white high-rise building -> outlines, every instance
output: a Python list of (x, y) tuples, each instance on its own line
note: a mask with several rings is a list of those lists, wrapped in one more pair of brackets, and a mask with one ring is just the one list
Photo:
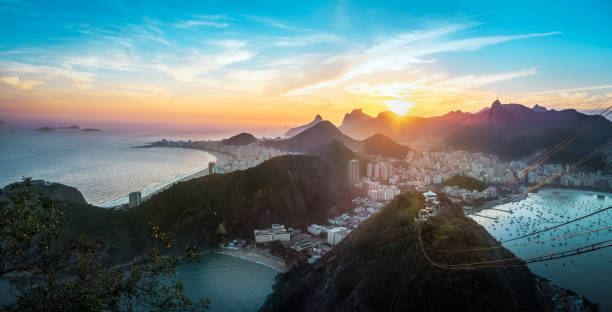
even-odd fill
[(353, 186), (354, 186), (359, 182), (360, 178), (360, 170), (359, 161), (355, 159), (352, 159), (348, 161), (348, 183)]
[(380, 166), (378, 163), (374, 165), (374, 178), (377, 179), (380, 177)]
[(343, 227), (339, 227), (331, 229), (327, 232), (328, 238), (328, 243), (332, 245), (336, 245), (342, 241), (349, 233), (347, 229)]
[(368, 163), (367, 166), (367, 177), (372, 177), (373, 171), (373, 165), (372, 163)]
[(129, 194), (129, 206), (130, 208), (135, 207), (141, 204), (142, 199), (141, 196), (141, 192), (133, 192)]
[(386, 163), (382, 163), (380, 167), (381, 174), (381, 178), (382, 180), (387, 181), (389, 178), (390, 173), (389, 170), (389, 165)]

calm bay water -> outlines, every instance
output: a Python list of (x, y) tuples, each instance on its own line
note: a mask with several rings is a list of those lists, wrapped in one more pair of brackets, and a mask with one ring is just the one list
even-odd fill
[(212, 302), (210, 311), (245, 312), (257, 311), (271, 292), (275, 276), (280, 272), (262, 265), (235, 257), (215, 253), (211, 253), (204, 256), (201, 262), (181, 265), (177, 270), (180, 279), (185, 286), (186, 295), (193, 299), (208, 298)]
[[(522, 201), (501, 205), (496, 207), (505, 210), (512, 210), (512, 214), (491, 210), (481, 211), (480, 215), (497, 218), (496, 220), (475, 216), (471, 217), (487, 229), (495, 238), (501, 241), (514, 238), (518, 236), (549, 227), (589, 214), (600, 209), (612, 206), (612, 194), (577, 190), (555, 189), (546, 189), (530, 195)], [(549, 279), (556, 284), (573, 290), (600, 304), (602, 311), (612, 311), (612, 274), (609, 273), (612, 268), (612, 247), (571, 257), (529, 264), (529, 268), (536, 274)], [(524, 259), (576, 248), (612, 239), (612, 222), (612, 209), (604, 212), (535, 236), (518, 240), (504, 244), (518, 256)], [(588, 234), (536, 243), (528, 243), (532, 241), (548, 240), (552, 238), (587, 232), (587, 231), (598, 230)], [(604, 195), (604, 199), (598, 198), (598, 195)]]
[[(214, 253), (209, 253), (198, 263), (191, 263), (182, 265), (177, 268), (178, 278), (185, 286), (186, 295), (195, 300), (208, 298), (211, 302), (210, 312), (250, 312), (257, 311), (271, 292), (275, 277), (279, 272), (265, 266), (235, 257)], [(13, 301), (9, 293), (9, 285), (7, 280), (0, 280), (0, 307)]]
[(153, 148), (141, 149), (132, 147), (168, 137), (157, 134), (145, 133), (119, 133), (110, 131), (98, 132), (86, 132), (70, 130), (61, 130), (50, 132), (41, 132), (30, 129), (24, 129), (1, 127), (0, 132), (0, 188), (19, 180), (24, 176), (56, 182), (75, 187), (82, 192), (88, 202), (96, 205), (109, 206), (126, 202), (125, 197), (132, 191), (142, 191), (145, 195), (167, 184), (207, 168), (208, 162), (214, 160), (214, 156), (203, 151), (177, 148)]

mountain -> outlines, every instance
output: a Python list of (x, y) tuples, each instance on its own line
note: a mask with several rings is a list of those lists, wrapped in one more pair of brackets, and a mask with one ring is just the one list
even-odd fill
[(286, 137), (292, 137), (310, 128), (323, 121), (322, 117), (318, 114), (317, 114), (314, 120), (311, 122), (307, 124), (298, 127), (292, 128), (288, 131), (285, 134)]
[[(304, 229), (312, 223), (323, 224), (330, 216), (350, 211), (352, 207), (352, 194), (327, 165), (316, 157), (304, 155), (288, 155), (270, 159), (255, 167), (225, 174), (207, 176), (179, 183), (156, 195), (134, 208), (117, 210), (95, 207), (79, 201), (67, 200), (62, 201), (66, 221), (61, 233), (64, 240), (82, 236), (103, 241), (116, 263), (128, 261), (145, 248), (150, 224), (157, 224), (175, 240), (177, 250), (188, 243), (203, 247), (215, 247), (224, 240), (236, 238), (252, 239), (254, 229), (268, 227), (273, 223), (279, 223), (289, 227)], [(5, 189), (7, 195), (11, 189)]]
[(291, 152), (297, 152), (304, 153), (320, 145), (327, 144), (334, 140), (338, 140), (346, 144), (355, 144), (356, 141), (345, 135), (329, 121), (323, 121), (311, 127), (292, 137), (284, 140), (272, 141), (268, 141), (264, 143), (267, 146), (284, 150)]
[(222, 140), (221, 144), (228, 145), (247, 145), (257, 141), (256, 136), (255, 138), (252, 134), (246, 133), (241, 133), (239, 134), (231, 137), (227, 139)]
[[(342, 132), (355, 137), (366, 137), (378, 133), (384, 134), (397, 141), (406, 142), (423, 142), (444, 148), (448, 147), (495, 154), (504, 159), (514, 159), (524, 157), (554, 147), (566, 138), (594, 120), (599, 119), (590, 129), (575, 140), (549, 161), (554, 162), (570, 163), (593, 151), (594, 147), (603, 144), (612, 132), (612, 122), (597, 115), (588, 115), (569, 109), (559, 111), (546, 109), (537, 105), (532, 109), (519, 104), (503, 104), (496, 99), (491, 106), (474, 113), (455, 111), (439, 116), (426, 118), (410, 116), (399, 116), (389, 112), (382, 112), (376, 117), (370, 117), (359, 111), (347, 115), (339, 128)], [(595, 169), (603, 163), (598, 157), (586, 165)]]
[(363, 141), (364, 147), (364, 151), (368, 154), (378, 154), (383, 156), (392, 157), (400, 159), (405, 158), (407, 154), (411, 149), (403, 145), (397, 143), (388, 137), (382, 134), (376, 134), (364, 140)]
[(462, 254), (438, 252), (436, 250), (472, 248), (497, 244), (494, 238), (481, 226), (463, 215), (461, 209), (445, 198), (440, 197), (445, 213), (441, 216), (430, 218), (427, 222), (416, 224), (413, 219), (424, 204), (423, 195), (416, 193), (409, 193), (398, 197), (379, 213), (371, 217), (328, 253), (314, 263), (298, 266), (279, 276), (271, 294), (267, 298), (259, 311), (471, 311), (523, 311), (527, 310), (552, 311), (554, 306), (545, 283), (535, 277), (526, 266), (502, 267), (474, 270), (455, 270), (436, 267), (425, 258), (421, 244), (434, 263), (465, 263), (515, 257), (512, 253), (504, 248)]

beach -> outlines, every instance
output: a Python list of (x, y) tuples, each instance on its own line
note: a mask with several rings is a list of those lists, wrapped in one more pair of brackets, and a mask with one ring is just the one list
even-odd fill
[(217, 251), (218, 253), (243, 259), (260, 264), (273, 269), (277, 271), (282, 273), (286, 272), (288, 268), (284, 260), (278, 257), (269, 254), (266, 250), (256, 247), (252, 247), (248, 249), (235, 250), (229, 249), (225, 249)]

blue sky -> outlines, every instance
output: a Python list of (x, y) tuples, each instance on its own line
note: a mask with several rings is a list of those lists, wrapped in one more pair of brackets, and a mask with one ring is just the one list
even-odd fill
[(151, 121), (164, 116), (171, 106), (174, 116), (197, 122), (245, 117), (240, 113), (275, 111), (270, 117), (261, 116), (257, 122), (264, 124), (284, 113), (289, 122), (302, 120), (316, 112), (327, 113), (333, 122), (351, 108), (364, 107), (371, 115), (387, 109), (400, 113), (433, 115), (456, 109), (474, 111), (489, 103), (493, 96), (559, 108), (570, 107), (590, 109), (612, 92), (612, 4), (608, 1), (577, 2), (573, 1), (460, 1), (411, 3), (407, 1), (317, 1), (284, 2), (232, 1), (207, 2), (165, 1), (50, 1), (0, 0), (0, 113), (18, 117), (99, 115), (112, 120), (119, 112), (144, 111)]

